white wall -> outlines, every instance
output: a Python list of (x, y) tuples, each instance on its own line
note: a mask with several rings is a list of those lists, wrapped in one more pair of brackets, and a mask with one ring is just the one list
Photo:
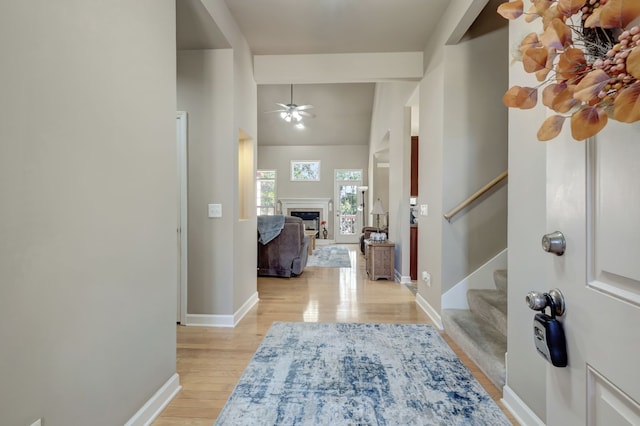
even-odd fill
[(104, 1), (93, 0), (53, 2), (37, 1), (0, 3), (0, 49), (3, 54), (0, 106), (2, 121), (0, 128), (0, 236), (0, 378), (0, 425), (29, 425), (40, 417), (47, 426), (84, 424), (99, 425), (123, 424), (175, 373), (176, 253), (175, 8), (174, 0)]
[[(377, 84), (374, 99), (369, 160), (369, 173), (374, 173), (376, 153), (389, 150), (389, 181), (388, 185), (389, 239), (396, 244), (395, 268), (402, 277), (409, 277), (409, 212), (411, 131), (410, 127), (411, 111), (407, 104), (418, 83), (414, 82), (390, 82)], [(376, 190), (372, 187), (369, 191), (367, 204), (372, 207)]]
[(442, 251), (442, 237), (444, 221), (441, 217), (444, 213), (443, 204), (443, 155), (444, 114), (443, 109), (445, 92), (444, 87), (444, 63), (436, 56), (442, 56), (444, 49), (439, 49), (433, 55), (420, 86), (419, 185), (419, 192), (418, 203), (428, 205), (428, 216), (419, 216), (418, 227), (418, 278), (422, 276), (422, 271), (426, 271), (430, 274), (431, 278), (428, 284), (422, 280), (418, 279), (418, 292), (439, 315), (441, 309), (443, 252)]
[[(339, 169), (360, 169), (363, 173), (363, 184), (368, 185), (368, 145), (341, 145), (339, 146), (259, 146), (258, 151), (258, 169), (272, 169), (277, 171), (277, 198), (325, 198), (334, 199), (334, 187), (335, 179), (334, 170)], [(317, 182), (294, 182), (290, 180), (290, 160), (321, 160), (321, 180)], [(334, 214), (329, 214), (327, 228), (329, 232), (329, 238), (333, 238), (333, 224)]]

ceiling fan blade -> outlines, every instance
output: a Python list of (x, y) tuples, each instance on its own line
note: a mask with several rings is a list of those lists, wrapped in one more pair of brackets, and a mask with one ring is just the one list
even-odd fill
[(310, 118), (315, 118), (316, 116), (315, 114), (305, 111), (298, 111), (298, 113), (302, 116)]
[(312, 105), (302, 105), (297, 107), (298, 110), (304, 110), (314, 108), (314, 106)]
[(290, 107), (291, 106), (280, 103), (275, 103), (276, 105), (281, 107), (285, 109), (286, 110), (288, 110)]
[(264, 113), (276, 113), (287, 112), (287, 111), (282, 109), (278, 109), (278, 110), (265, 111)]

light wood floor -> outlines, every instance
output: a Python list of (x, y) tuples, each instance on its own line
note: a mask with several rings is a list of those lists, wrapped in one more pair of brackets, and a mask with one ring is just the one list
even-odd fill
[[(152, 424), (156, 426), (182, 425), (197, 426), (212, 425), (271, 324), (275, 321), (398, 323), (431, 323), (428, 317), (415, 303), (415, 295), (404, 285), (385, 280), (369, 281), (364, 270), (364, 257), (360, 255), (358, 245), (349, 245), (353, 268), (329, 268), (307, 267), (301, 276), (289, 279), (269, 278), (258, 277), (258, 289), (260, 301), (234, 329), (177, 326), (177, 369), (183, 389)], [(443, 335), (445, 339), (514, 424), (517, 424), (500, 403), (501, 393), (447, 336)]]

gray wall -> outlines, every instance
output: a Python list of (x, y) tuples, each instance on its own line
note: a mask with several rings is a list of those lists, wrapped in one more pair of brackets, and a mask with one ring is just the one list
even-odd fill
[[(443, 190), (443, 207), (446, 211), (456, 206), (502, 172), (507, 170), (507, 113), (501, 99), (507, 89), (508, 69), (504, 62), (504, 52), (508, 51), (508, 23), (495, 12), (495, 8), (487, 8), (483, 11), (460, 44), (445, 47), (444, 97)], [(443, 252), (442, 291), (444, 293), (501, 251), (507, 246), (507, 185), (502, 185), (499, 189), (474, 203), (471, 207), (461, 212), (449, 223), (444, 223), (442, 247)]]
[[(277, 169), (277, 198), (334, 198), (334, 169), (361, 169), (363, 173), (363, 185), (368, 183), (368, 146), (362, 145), (333, 145), (329, 146), (258, 146), (258, 169)], [(290, 160), (321, 160), (321, 180), (317, 182), (291, 182), (290, 177)], [(328, 237), (332, 238), (333, 224), (333, 215), (329, 215), (328, 229), (330, 233)]]
[(0, 425), (28, 425), (41, 417), (47, 426), (124, 424), (175, 372), (176, 262), (175, 19), (174, 0), (54, 1), (0, 2), (0, 49), (3, 53), (0, 87), (0, 195), (0, 284)]
[[(178, 51), (178, 109), (188, 112), (188, 276), (187, 313), (192, 314), (233, 314), (233, 292), (232, 283), (233, 271), (229, 267), (233, 262), (233, 251), (217, 242), (222, 241), (233, 242), (234, 206), (233, 196), (235, 175), (233, 167), (215, 167), (216, 161), (224, 158), (226, 164), (237, 164), (234, 154), (233, 129), (227, 124), (233, 120), (233, 112), (226, 100), (233, 97), (233, 86), (223, 82), (233, 80), (233, 53), (231, 49)], [(206, 205), (210, 203), (221, 203), (223, 208), (223, 218), (208, 218)]]
[[(204, 322), (210, 325), (218, 324), (221, 317), (226, 324), (230, 318), (236, 323), (248, 307), (247, 303), (257, 299), (256, 269), (246, 265), (255, 265), (257, 253), (256, 243), (255, 190), (253, 179), (256, 165), (257, 103), (257, 89), (253, 76), (252, 57), (245, 39), (223, 0), (201, 0), (206, 10), (230, 49), (178, 51), (178, 108), (187, 111), (189, 119), (188, 152), (189, 263), (187, 323), (191, 314), (206, 315)], [(241, 138), (246, 139), (247, 161), (245, 165), (252, 182), (245, 186), (240, 185), (239, 142)], [(207, 203), (222, 203), (222, 218), (207, 218)], [(240, 210), (241, 200), (246, 204), (246, 214)], [(241, 194), (241, 186), (250, 194)]]
[[(531, 328), (533, 313), (524, 302), (525, 295), (532, 290), (546, 291), (548, 256), (540, 247), (541, 236), (552, 230), (546, 230), (546, 144), (539, 142), (536, 137), (537, 129), (546, 117), (546, 109), (540, 105), (532, 110), (509, 109), (509, 202), (508, 236), (509, 253), (508, 260), (509, 282), (508, 346), (507, 385), (542, 420), (546, 420), (546, 377), (545, 372), (547, 364), (536, 352), (532, 344)], [(509, 85), (531, 86), (535, 80), (533, 76), (524, 72), (519, 61), (510, 68)], [(530, 28), (522, 19), (510, 24), (510, 46), (516, 45)], [(572, 143), (576, 142), (558, 139), (548, 143)], [(504, 63), (512, 58), (506, 57)]]
[[(505, 22), (495, 18), (495, 8), (491, 2), (480, 15), (462, 40), (454, 45), (445, 45), (445, 40), (432, 39), (432, 44), (425, 49), (425, 76), (420, 85), (420, 107), (419, 204), (428, 204), (428, 216), (419, 218), (419, 245), (418, 274), (427, 270), (431, 275), (430, 287), (419, 279), (418, 290), (436, 312), (440, 312), (442, 295), (480, 266), (504, 249), (507, 244), (507, 190), (504, 186), (462, 212), (449, 223), (443, 218), (444, 214), (471, 195), (507, 168), (507, 111), (500, 101), (507, 87), (508, 70), (503, 58), (507, 50), (508, 29)], [(445, 17), (443, 23), (453, 19)], [(442, 34), (448, 34), (443, 26)]]

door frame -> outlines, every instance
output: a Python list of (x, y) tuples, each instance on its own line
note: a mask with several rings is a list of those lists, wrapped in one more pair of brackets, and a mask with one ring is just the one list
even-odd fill
[(176, 117), (176, 135), (178, 192), (177, 231), (177, 252), (178, 256), (177, 263), (178, 270), (177, 279), (177, 321), (186, 325), (187, 307), (188, 267), (188, 247), (187, 243), (188, 231), (187, 213), (188, 215), (187, 192), (188, 188), (187, 184), (188, 180), (187, 133), (187, 113), (184, 111), (178, 111)]
[[(363, 226), (360, 212), (358, 210), (356, 213), (355, 232), (352, 237), (346, 236), (341, 236), (339, 228), (339, 186), (345, 184), (359, 187), (363, 185), (363, 170), (359, 168), (341, 168), (339, 169), (334, 169), (333, 179), (334, 181), (334, 207), (335, 213), (334, 218), (333, 229), (334, 233), (333, 238), (336, 243), (351, 244), (355, 244), (359, 242), (360, 232)], [(337, 180), (337, 172), (346, 170), (360, 171), (361, 180)], [(361, 194), (358, 190), (356, 192), (357, 201), (359, 206), (362, 205)]]

